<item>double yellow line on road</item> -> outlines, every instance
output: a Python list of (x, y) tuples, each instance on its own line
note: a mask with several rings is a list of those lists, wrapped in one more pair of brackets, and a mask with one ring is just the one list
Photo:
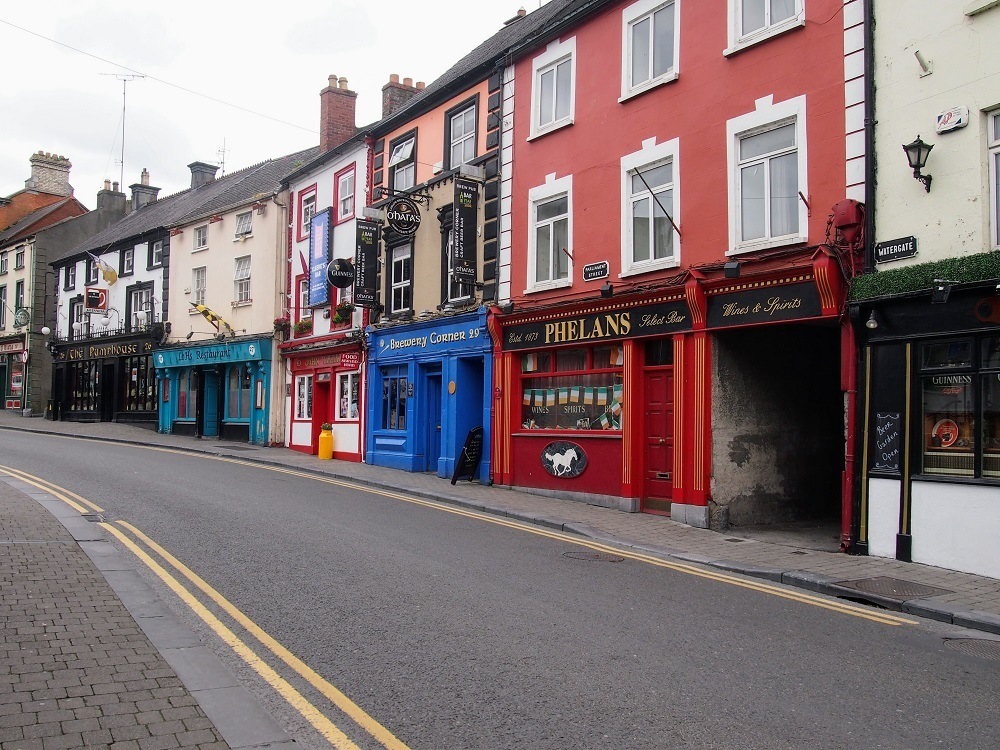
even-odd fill
[[(215, 615), (172, 574), (134, 540), (139, 540), (188, 580), (197, 590), (210, 599), (252, 635), (276, 657), (306, 681), (356, 724), (388, 750), (409, 750), (407, 746), (345, 695), (284, 647), (190, 569), (133, 525), (123, 521), (105, 522), (99, 525), (113, 535), (153, 572), (230, 648), (315, 728), (337, 750), (359, 750), (358, 746), (337, 726), (282, 677)], [(51, 494), (81, 513), (103, 513), (104, 509), (83, 497), (39, 477), (8, 467), (0, 466), (0, 471)]]

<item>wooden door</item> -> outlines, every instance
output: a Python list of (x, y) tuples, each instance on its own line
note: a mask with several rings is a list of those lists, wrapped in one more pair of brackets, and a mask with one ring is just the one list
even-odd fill
[(674, 418), (673, 399), (673, 367), (656, 367), (645, 370), (645, 463), (643, 512), (669, 514), (672, 495), (673, 478), (673, 422)]

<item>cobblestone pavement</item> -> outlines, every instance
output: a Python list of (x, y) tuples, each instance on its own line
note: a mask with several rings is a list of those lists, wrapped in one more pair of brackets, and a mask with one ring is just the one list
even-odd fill
[[(292, 742), (249, 695), (241, 692), (221, 663), (208, 688), (191, 690), (182, 670), (187, 659), (169, 659), (183, 625), (175, 621), (163, 628), (164, 608), (137, 590), (138, 574), (126, 584), (100, 529), (57, 500), (16, 479), (0, 479), (0, 584), (0, 750), (57, 750), (75, 747), (111, 747), (122, 750), (157, 750), (161, 748), (279, 747)], [(601, 542), (852, 599), (988, 633), (1000, 634), (1000, 580), (913, 563), (827, 551), (799, 534), (718, 533), (647, 514), (631, 514), (569, 500), (436, 477), (337, 460), (324, 460), (292, 450), (161, 434), (139, 427), (119, 424), (54, 422), (0, 410), (0, 447), (18, 431), (51, 432), (83, 438), (162, 446), (281, 466), (415, 495), (574, 533)], [(155, 617), (159, 626), (148, 631), (172, 633), (164, 640), (150, 639), (140, 626)], [(935, 587), (947, 593), (921, 591), (921, 587)]]

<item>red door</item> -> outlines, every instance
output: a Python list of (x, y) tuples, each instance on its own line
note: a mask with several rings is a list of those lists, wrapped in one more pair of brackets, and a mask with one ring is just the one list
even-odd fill
[(645, 471), (642, 510), (649, 513), (669, 514), (672, 495), (673, 451), (673, 367), (649, 367), (645, 372), (645, 418)]

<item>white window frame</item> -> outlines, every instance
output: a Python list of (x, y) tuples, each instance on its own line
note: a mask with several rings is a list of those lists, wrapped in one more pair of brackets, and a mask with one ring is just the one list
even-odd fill
[(14, 266), (15, 270), (23, 269), (25, 265), (25, 259), (26, 249), (24, 245), (21, 245), (15, 248), (15, 257)]
[[(677, 79), (679, 74), (680, 24), (680, 0), (640, 0), (622, 10), (622, 80), (621, 97), (619, 101), (623, 101), (646, 91)], [(663, 73), (633, 85), (631, 80), (633, 28), (636, 24), (648, 18), (651, 22), (654, 14), (669, 5), (673, 5), (674, 22), (673, 27), (673, 60), (671, 66)], [(653, 48), (651, 44), (651, 60)]]
[(302, 198), (300, 222), (300, 230), (299, 234), (304, 238), (309, 238), (311, 231), (311, 218), (316, 213), (317, 201), (317, 192), (313, 191)]
[(193, 232), (193, 252), (197, 252), (208, 248), (208, 225), (205, 225), (194, 228)]
[(991, 227), (989, 247), (993, 250), (1000, 250), (1000, 109), (988, 113), (987, 128), (987, 146), (988, 150), (991, 208), (990, 215)]
[(9, 251), (5, 251), (0, 254), (0, 274), (4, 274), (8, 273), (9, 259)]
[(252, 235), (253, 227), (253, 214), (252, 210), (236, 214), (236, 221), (235, 238), (243, 238)]
[[(336, 409), (336, 421), (358, 421), (360, 417), (360, 403), (355, 403), (357, 412), (351, 417), (351, 408), (350, 395), (353, 391), (357, 382), (359, 402), (361, 397), (360, 371), (337, 372)], [(345, 414), (343, 396), (344, 392), (348, 393)]]
[[(576, 39), (573, 37), (563, 42), (555, 41), (551, 42), (543, 53), (532, 60), (531, 126), (528, 140), (532, 139), (573, 124), (575, 115)], [(568, 61), (570, 68), (570, 98), (567, 116), (547, 122), (544, 126), (540, 124), (542, 87), (541, 80), (544, 74), (557, 68), (559, 64)], [(553, 101), (555, 104), (557, 91), (553, 90)]]
[(621, 277), (667, 268), (677, 267), (680, 263), (681, 253), (681, 237), (672, 227), (672, 240), (673, 254), (667, 257), (638, 262), (634, 260), (633, 245), (632, 205), (631, 177), (636, 172), (642, 172), (654, 166), (667, 162), (672, 164), (672, 181), (671, 185), (672, 197), (670, 216), (676, 226), (680, 226), (680, 179), (679, 140), (675, 138), (660, 144), (655, 144), (655, 137), (642, 142), (642, 149), (621, 158)]
[[(399, 291), (401, 297), (400, 302), (402, 303), (405, 296), (405, 290), (412, 286), (413, 272), (413, 243), (409, 242), (394, 247), (390, 249), (389, 299), (390, 305), (389, 313), (399, 313), (412, 309), (413, 301), (412, 289), (410, 289), (410, 305), (396, 307), (396, 292)], [(407, 268), (408, 272), (405, 278), (397, 279), (397, 262), (401, 268)], [(409, 261), (408, 266), (404, 261)]]
[(67, 290), (74, 290), (76, 286), (76, 277), (77, 267), (75, 263), (66, 266), (66, 279), (64, 289)]
[[(723, 51), (723, 55), (730, 55), (793, 29), (805, 26), (805, 0), (793, 0), (794, 8), (792, 15), (788, 18), (772, 23), (766, 20), (763, 27), (744, 33), (742, 27), (743, 8), (745, 3), (752, 0), (728, 0), (728, 47)], [(766, 7), (772, 0), (762, 0)]]
[(313, 375), (309, 375), (298, 375), (295, 379), (295, 419), (300, 420), (312, 419), (313, 401)]
[(206, 300), (207, 280), (207, 266), (192, 268), (192, 281), (193, 299), (194, 303), (204, 305)]
[[(476, 105), (473, 104), (450, 116), (448, 125), (449, 131), (449, 169), (456, 169), (461, 165), (472, 161), (476, 155), (476, 121), (477, 117)], [(470, 129), (457, 136), (455, 131), (456, 123), (461, 123), (464, 128), (465, 118), (471, 114), (472, 123)], [(456, 158), (456, 147), (460, 149), (460, 156)]]
[[(387, 168), (392, 170), (392, 188), (396, 190), (406, 190), (411, 188), (416, 184), (415, 177), (416, 162), (414, 152), (416, 135), (411, 135), (410, 137), (395, 145), (391, 153)], [(408, 179), (400, 179), (401, 174)]]
[(343, 221), (355, 216), (355, 169), (351, 168), (349, 171), (345, 172), (338, 177), (337, 194), (337, 221)]
[(122, 250), (122, 275), (128, 275), (134, 273), (134, 266), (135, 248), (127, 248)]
[[(131, 294), (130, 305), (131, 316), (130, 325), (130, 330), (138, 330), (154, 321), (154, 312), (152, 300), (153, 295), (151, 286), (132, 290)], [(146, 312), (146, 323), (141, 323), (138, 318), (138, 313), (140, 310)]]
[(0, 285), (0, 330), (6, 329), (7, 311), (7, 305), (8, 297), (6, 285)]
[(89, 258), (86, 263), (87, 271), (87, 282), (85, 283), (92, 285), (97, 283), (100, 275), (100, 267), (98, 262), (92, 258)]
[(300, 279), (298, 291), (299, 313), (299, 319), (311, 318), (313, 314), (313, 310), (309, 305), (309, 285), (310, 281), (308, 277)]
[(153, 267), (158, 267), (162, 266), (163, 258), (163, 241), (154, 241), (152, 245), (150, 257), (150, 265)]
[(773, 103), (773, 94), (755, 101), (755, 110), (727, 121), (727, 162), (729, 193), (729, 249), (726, 255), (734, 255), (757, 250), (806, 242), (808, 238), (808, 211), (801, 198), (797, 201), (798, 215), (798, 233), (776, 237), (768, 237), (745, 241), (741, 241), (739, 143), (741, 138), (762, 132), (791, 123), (795, 124), (796, 141), (798, 193), (809, 196), (808, 177), (808, 158), (806, 132), (806, 99), (805, 95), (777, 103)]
[[(528, 257), (526, 293), (572, 286), (574, 273), (573, 255), (573, 215), (572, 174), (557, 179), (554, 174), (548, 174), (544, 184), (528, 189)], [(567, 242), (568, 262), (566, 278), (539, 280), (535, 279), (536, 263), (536, 233), (535, 210), (537, 205), (566, 195), (567, 201)]]
[(251, 256), (248, 255), (235, 258), (234, 263), (234, 300), (236, 304), (247, 304), (252, 301), (251, 292)]

